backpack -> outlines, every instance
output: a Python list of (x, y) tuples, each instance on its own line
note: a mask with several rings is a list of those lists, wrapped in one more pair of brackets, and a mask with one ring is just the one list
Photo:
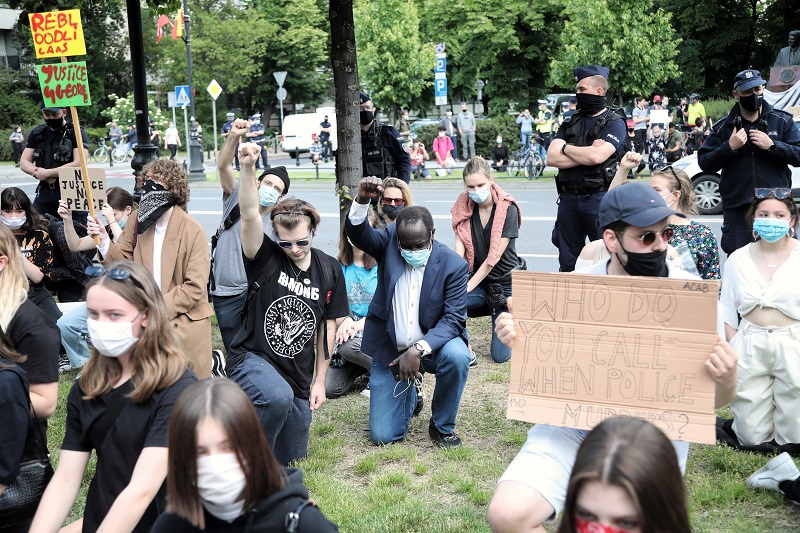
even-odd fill
[(210, 263), (209, 281), (207, 287), (208, 301), (210, 302), (212, 297), (211, 293), (216, 287), (213, 270), (214, 266), (214, 255), (218, 240), (222, 233), (234, 225), (241, 218), (240, 207), (238, 203), (237, 203), (211, 238)]

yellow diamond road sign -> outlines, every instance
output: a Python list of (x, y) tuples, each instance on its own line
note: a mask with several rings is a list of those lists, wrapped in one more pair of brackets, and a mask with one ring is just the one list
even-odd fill
[(214, 100), (218, 99), (219, 95), (223, 92), (223, 90), (216, 80), (212, 80), (210, 84), (208, 85), (207, 90)]

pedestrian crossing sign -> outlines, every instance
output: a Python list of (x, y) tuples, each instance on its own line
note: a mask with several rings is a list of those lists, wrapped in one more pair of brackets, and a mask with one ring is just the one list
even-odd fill
[(191, 102), (189, 87), (188, 84), (184, 86), (175, 86), (176, 100), (176, 105), (181, 106), (189, 105)]

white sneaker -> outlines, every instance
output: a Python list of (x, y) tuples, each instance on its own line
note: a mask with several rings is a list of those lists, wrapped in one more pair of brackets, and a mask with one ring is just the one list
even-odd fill
[(370, 392), (369, 383), (360, 393), (361, 396), (366, 398), (369, 399), (370, 397)]
[(756, 471), (753, 475), (748, 478), (746, 482), (748, 486), (756, 488), (762, 488), (779, 491), (779, 483), (785, 481), (789, 480), (793, 481), (800, 477), (800, 472), (794, 463), (791, 457), (788, 453), (784, 452), (771, 460), (763, 467)]

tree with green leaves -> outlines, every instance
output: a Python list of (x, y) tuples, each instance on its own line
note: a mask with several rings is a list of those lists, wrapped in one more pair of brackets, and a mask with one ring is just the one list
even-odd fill
[(412, 106), (425, 88), (433, 85), (435, 58), (434, 48), (430, 43), (422, 41), (419, 28), (420, 22), (416, 4), (405, 0), (358, 0), (355, 4), (355, 32), (358, 45), (358, 68), (362, 91), (369, 93), (376, 106), (389, 112), (390, 121), (394, 121), (395, 113), (398, 108)]
[[(507, 0), (501, 3), (490, 0), (422, 0), (422, 32), (426, 41), (446, 43), (449, 100), (456, 102), (476, 98), (475, 82), (480, 79), (487, 83), (483, 90), (484, 104), (492, 115), (507, 113), (509, 106), (516, 108), (528, 107), (547, 92), (546, 82), (551, 59), (560, 45), (559, 38), (562, 26), (560, 1), (554, 0)], [(434, 99), (432, 94), (426, 95), (428, 104)]]
[(609, 67), (609, 87), (621, 101), (624, 95), (639, 94), (648, 94), (668, 80), (681, 75), (676, 60), (679, 41), (671, 25), (671, 15), (660, 8), (655, 9), (652, 0), (587, 0), (583, 2), (568, 4), (563, 11), (566, 21), (561, 37), (562, 45), (557, 56), (551, 63), (550, 84), (564, 87), (574, 87), (573, 68), (584, 65), (597, 64)]

